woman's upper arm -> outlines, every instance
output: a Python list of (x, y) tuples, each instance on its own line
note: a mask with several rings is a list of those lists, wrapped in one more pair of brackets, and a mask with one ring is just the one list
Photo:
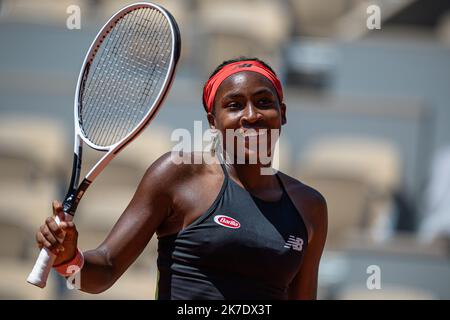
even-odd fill
[(319, 265), (323, 250), (325, 245), (327, 233), (327, 207), (325, 199), (320, 193), (314, 190), (313, 195), (310, 199), (304, 211), (306, 213), (305, 217), (309, 222), (312, 228), (312, 234), (310, 242), (309, 242), (299, 271), (291, 284), (289, 291), (289, 299), (317, 299), (317, 289)]
[(103, 243), (97, 249), (105, 253), (108, 264), (112, 265), (115, 280), (131, 265), (143, 250), (148, 243), (158, 227), (165, 219), (170, 211), (171, 206), (170, 181), (171, 166), (170, 155), (165, 154), (151, 165), (143, 177), (131, 201), (116, 223)]

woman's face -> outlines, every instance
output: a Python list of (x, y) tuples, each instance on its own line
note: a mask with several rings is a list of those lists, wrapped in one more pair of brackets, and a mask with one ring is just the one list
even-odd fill
[(276, 90), (270, 81), (259, 73), (248, 71), (232, 74), (222, 82), (217, 91), (214, 102), (213, 112), (208, 114), (208, 118), (211, 128), (216, 129), (222, 134), (224, 148), (230, 153), (229, 143), (234, 143), (234, 160), (240, 160), (246, 163), (254, 163), (256, 158), (259, 164), (261, 156), (271, 156), (282, 125), (286, 123), (285, 105), (280, 103)]

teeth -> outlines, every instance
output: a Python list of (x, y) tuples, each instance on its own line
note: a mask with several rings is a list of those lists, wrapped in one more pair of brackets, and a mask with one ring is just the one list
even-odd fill
[(255, 137), (259, 136), (264, 135), (267, 133), (267, 130), (264, 129), (260, 130), (246, 130), (240, 129), (239, 132), (240, 135), (244, 137)]

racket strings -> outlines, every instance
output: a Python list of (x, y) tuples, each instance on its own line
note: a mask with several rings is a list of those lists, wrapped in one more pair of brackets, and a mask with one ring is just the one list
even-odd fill
[[(102, 71), (106, 71), (112, 64), (117, 64), (118, 53), (117, 48), (124, 45), (123, 40), (127, 37), (121, 37), (118, 33), (122, 32), (124, 34), (126, 33), (124, 29), (116, 27), (112, 31), (116, 31), (108, 40), (119, 38), (123, 41), (120, 42), (115, 42), (110, 48), (110, 41), (107, 42), (102, 52), (101, 59), (103, 59), (103, 65), (99, 63), (96, 67), (100, 72), (94, 73), (92, 78), (94, 83), (103, 77), (103, 81), (107, 81), (111, 82), (117, 77), (114, 72), (110, 72), (106, 77), (98, 74)], [(111, 91), (116, 90), (117, 84), (113, 82), (107, 89), (107, 91), (103, 93), (98, 92), (94, 97), (98, 98), (94, 101), (87, 101), (87, 103), (91, 103), (94, 107), (89, 110), (94, 111), (102, 111), (102, 114), (94, 119), (97, 121), (91, 123), (91, 126), (86, 126), (86, 128), (92, 127), (96, 129), (93, 133), (95, 137), (98, 133), (99, 129), (104, 127), (102, 122), (99, 126), (99, 120), (106, 120), (104, 114), (109, 111), (104, 108), (105, 103), (110, 102), (108, 98), (111, 98)], [(117, 107), (117, 105), (113, 105), (113, 112)], [(107, 52), (106, 61), (103, 53)], [(120, 23), (124, 23), (128, 20), (124, 19)], [(116, 98), (113, 102), (117, 103)], [(113, 56), (110, 56), (112, 52)], [(101, 102), (104, 102), (102, 106)]]
[[(106, 93), (100, 94), (93, 89), (98, 89), (93, 84), (99, 81), (103, 82), (106, 81), (111, 81), (115, 79), (114, 72), (110, 72), (106, 77), (102, 71), (109, 70), (109, 69), (113, 63), (117, 63), (117, 57), (112, 58), (110, 52), (113, 52), (116, 47), (123, 44), (123, 40), (127, 37), (120, 37), (119, 32), (126, 33), (122, 28), (113, 28), (109, 37), (107, 37), (107, 41), (99, 51), (102, 52), (96, 55), (101, 57), (99, 60), (93, 60), (98, 63), (94, 64), (92, 76), (87, 82), (85, 89), (87, 98), (84, 104), (85, 115), (85, 119), (90, 119), (93, 115), (100, 110), (106, 111), (99, 106), (99, 101), (104, 101), (105, 95), (109, 95), (112, 89), (116, 87), (115, 85), (109, 86)], [(85, 120), (85, 128), (88, 129), (94, 128), (98, 129), (99, 125), (98, 120), (100, 119), (105, 120), (102, 116), (97, 116), (94, 121), (89, 122)], [(117, 38), (123, 39), (118, 43)], [(114, 45), (110, 44), (116, 41)]]
[(92, 62), (88, 76), (84, 84), (79, 112), (80, 118), (80, 125), (84, 134), (90, 141), (99, 146), (110, 146), (121, 140), (138, 125), (147, 114), (158, 97), (166, 79), (171, 60), (171, 28), (165, 16), (158, 11), (150, 8), (133, 10), (120, 19), (105, 38)]
[[(105, 137), (108, 137), (115, 128), (117, 134), (119, 131), (118, 125), (127, 126), (130, 122), (130, 118), (126, 119), (122, 119), (121, 114), (116, 110), (126, 111), (130, 112), (130, 110), (123, 107), (125, 103), (135, 108), (136, 104), (132, 101), (129, 101), (129, 97), (134, 97), (134, 87), (128, 88), (123, 85), (113, 86), (118, 88), (117, 96), (122, 99), (118, 101), (117, 99), (113, 100), (112, 103), (114, 116), (110, 125), (105, 130), (101, 131), (98, 129), (104, 127), (104, 123), (96, 128), (95, 134), (99, 136), (100, 143), (105, 143)], [(134, 35), (128, 37), (128, 42), (118, 44), (112, 47), (112, 51), (115, 55), (115, 57), (120, 56), (119, 61), (122, 70), (123, 68), (127, 73), (124, 80), (130, 82), (133, 73), (136, 73), (133, 67), (134, 65), (127, 60), (126, 57), (133, 55), (127, 50), (132, 50)], [(134, 32), (138, 33), (142, 32), (140, 25), (137, 24), (136, 15), (131, 20), (131, 18), (123, 22), (129, 25), (139, 26)], [(103, 104), (101, 108), (103, 112), (108, 111)], [(106, 117), (99, 117), (104, 121)], [(114, 73), (110, 76), (114, 79)], [(125, 89), (128, 89), (128, 92), (124, 92)], [(111, 103), (108, 99), (107, 103)], [(120, 141), (120, 135), (118, 135), (119, 139)], [(124, 29), (125, 32), (128, 29)], [(125, 57), (125, 59), (121, 58)], [(111, 97), (110, 93), (109, 97)]]
[[(93, 92), (92, 97), (96, 98), (86, 101), (86, 106), (93, 106), (89, 109), (86, 107), (87, 111), (91, 111), (90, 116), (95, 119), (91, 122), (86, 124), (86, 129), (92, 129), (92, 137), (98, 137), (98, 141), (101, 141), (98, 135), (103, 132), (105, 120), (111, 120), (104, 116), (106, 112), (111, 112), (117, 116), (117, 99), (113, 100), (112, 110), (108, 110), (104, 107), (106, 103), (111, 103), (110, 98), (112, 97), (111, 92), (117, 88), (117, 76), (118, 70), (110, 72), (105, 75), (104, 74), (115, 64), (121, 63), (118, 60), (118, 52), (117, 48), (127, 45), (124, 41), (127, 37), (119, 35), (120, 31), (125, 36), (125, 29), (116, 27), (112, 29), (114, 33), (108, 39), (108, 41), (102, 49), (100, 60), (96, 66), (95, 71), (92, 78), (91, 84), (94, 84), (99, 81), (102, 82), (109, 82), (111, 85), (105, 90), (96, 92), (99, 87), (92, 85), (90, 87)], [(119, 38), (121, 42), (113, 42)], [(128, 20), (122, 20), (121, 23), (124, 23)]]
[[(123, 42), (119, 43), (112, 47), (112, 52), (122, 57), (126, 57), (130, 55), (127, 49), (132, 41), (134, 37), (127, 37), (130, 41), (124, 44)], [(125, 60), (124, 62), (123, 60), (118, 62), (123, 64), (122, 66), (128, 74), (128, 78), (124, 79), (130, 81), (131, 76), (131, 72), (137, 72), (132, 69), (131, 70), (132, 64)], [(122, 90), (125, 86), (122, 85), (117, 94), (119, 98), (124, 98), (121, 102), (129, 103), (128, 99), (129, 95)], [(119, 113), (115, 112), (116, 117), (112, 119), (114, 120), (108, 129), (112, 128), (117, 127), (117, 121), (119, 118)], [(136, 19), (127, 19), (129, 20), (124, 22), (132, 25), (137, 26)], [(100, 141), (104, 141), (105, 133), (110, 134), (110, 130), (105, 130), (100, 138)], [(120, 46), (125, 49), (125, 52), (121, 52), (115, 49)], [(119, 108), (119, 110), (123, 110), (123, 103), (120, 106), (114, 106), (115, 109)], [(103, 112), (108, 111), (102, 105), (101, 108)], [(99, 127), (104, 127), (104, 125), (96, 126), (98, 132)], [(136, 32), (141, 32), (141, 30), (137, 28)], [(122, 121), (123, 124), (127, 124), (127, 121)], [(99, 117), (104, 120), (107, 117)], [(126, 34), (127, 28), (123, 30)], [(134, 93), (131, 92), (131, 95), (134, 96)], [(117, 101), (114, 102), (117, 104)]]
[[(167, 70), (161, 70), (161, 61), (164, 57), (164, 55), (170, 54), (170, 49), (167, 54), (168, 37), (167, 39), (168, 32), (158, 32), (158, 38), (159, 46), (154, 46), (152, 47), (148, 46), (143, 49), (143, 54), (137, 54), (137, 61), (148, 55), (155, 58), (153, 60), (158, 62), (153, 65), (153, 70), (149, 70), (153, 76), (152, 78), (144, 78), (141, 73), (140, 81), (142, 86), (138, 87), (139, 91), (137, 95), (133, 95), (138, 99), (138, 105), (144, 104), (146, 100), (158, 94), (162, 86)], [(132, 122), (137, 123), (147, 114), (142, 110), (133, 110), (132, 118)], [(119, 131), (120, 135), (126, 134), (127, 128), (123, 123)], [(164, 22), (168, 23), (164, 18), (159, 24), (164, 28), (169, 26), (164, 26)], [(161, 40), (161, 38), (165, 33), (165, 38)], [(160, 52), (165, 50), (165, 54)], [(150, 32), (149, 28), (146, 32)]]

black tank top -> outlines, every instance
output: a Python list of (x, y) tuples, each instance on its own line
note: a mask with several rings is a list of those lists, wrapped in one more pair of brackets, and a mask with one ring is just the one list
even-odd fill
[(186, 228), (175, 234), (158, 238), (158, 284), (155, 297), (162, 300), (171, 299), (193, 300), (210, 299), (218, 300), (225, 299), (287, 299), (289, 285), (298, 272), (308, 241), (307, 229), (301, 217), (289, 197), (280, 178), (276, 175), (283, 191), (281, 199), (275, 202), (267, 202), (253, 196), (229, 177), (225, 166), (221, 164), (225, 177), (219, 194), (209, 209)]

